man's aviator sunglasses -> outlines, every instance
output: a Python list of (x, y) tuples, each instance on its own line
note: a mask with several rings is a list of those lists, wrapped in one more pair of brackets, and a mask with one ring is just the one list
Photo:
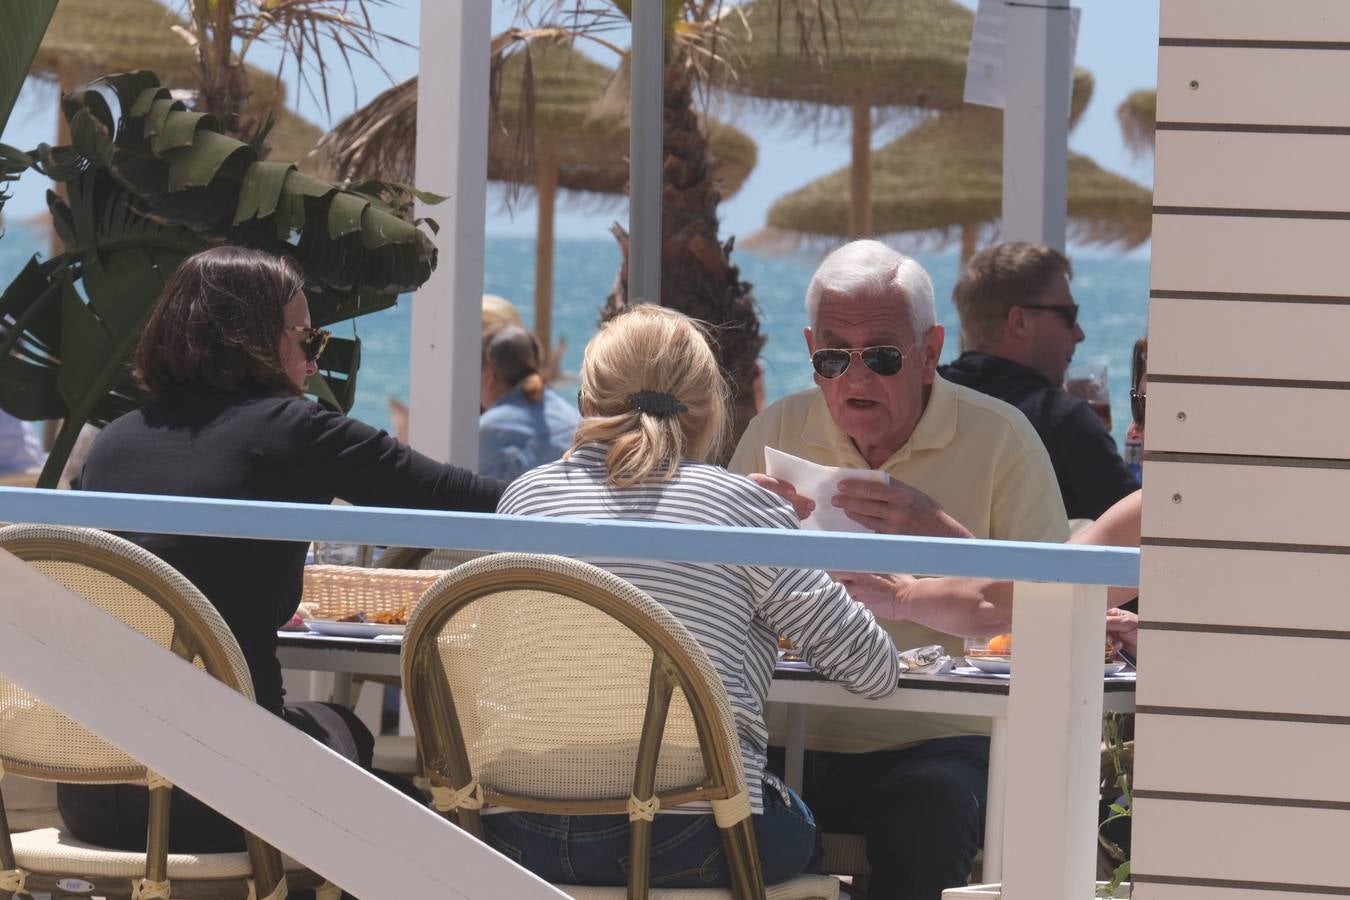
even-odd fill
[(304, 336), (301, 345), (307, 361), (316, 362), (323, 352), (331, 337), (331, 333), (324, 329), (297, 325), (286, 327), (287, 331), (298, 333)]
[(822, 378), (833, 379), (842, 376), (850, 366), (854, 355), (858, 356), (864, 365), (874, 373), (881, 376), (894, 376), (901, 370), (904, 359), (904, 351), (894, 345), (885, 345), (862, 348), (828, 348), (817, 350), (810, 357), (814, 369)]

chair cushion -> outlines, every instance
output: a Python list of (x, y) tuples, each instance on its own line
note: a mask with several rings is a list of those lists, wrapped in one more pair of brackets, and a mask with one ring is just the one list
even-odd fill
[[(786, 882), (765, 887), (766, 900), (839, 900), (839, 882), (834, 878), (823, 875), (804, 875)], [(725, 889), (676, 889), (654, 888), (649, 891), (649, 900), (733, 900), (732, 891)], [(627, 896), (625, 887), (601, 887), (566, 885), (554, 885), (560, 890), (577, 900), (623, 900)]]
[[(30, 872), (54, 875), (77, 873), (92, 876), (129, 879), (144, 876), (146, 863), (144, 853), (112, 850), (79, 841), (63, 829), (52, 827), (13, 835), (12, 842), (17, 866)], [(170, 880), (246, 879), (252, 876), (252, 869), (247, 852), (211, 854), (189, 854), (171, 853), (168, 857), (168, 876)], [(286, 871), (295, 871), (304, 868), (296, 860), (283, 856)]]

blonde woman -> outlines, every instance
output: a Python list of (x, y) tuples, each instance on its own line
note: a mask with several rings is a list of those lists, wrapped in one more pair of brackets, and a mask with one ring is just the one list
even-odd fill
[[(727, 420), (727, 390), (703, 333), (691, 319), (671, 310), (644, 304), (608, 322), (586, 348), (581, 374), (581, 420), (573, 446), (560, 461), (537, 468), (511, 484), (498, 512), (583, 518), (653, 520), (719, 526), (797, 528), (797, 519), (787, 502), (747, 479), (706, 462), (721, 447)], [(895, 648), (870, 614), (822, 571), (752, 566), (590, 558), (591, 562), (624, 577), (670, 610), (701, 644), (724, 682), (734, 711), (765, 879), (770, 884), (797, 876), (809, 865), (816, 845), (814, 818), (800, 798), (765, 770), (767, 740), (764, 707), (776, 657), (777, 635), (785, 635), (817, 669), (865, 697), (881, 698), (896, 688), (898, 670)], [(558, 817), (512, 812), (484, 817), (491, 842), (542, 876), (559, 883), (624, 885), (628, 837), (627, 816)], [(707, 887), (729, 883), (718, 830), (710, 814), (661, 812), (653, 835), (652, 884), (668, 887)]]

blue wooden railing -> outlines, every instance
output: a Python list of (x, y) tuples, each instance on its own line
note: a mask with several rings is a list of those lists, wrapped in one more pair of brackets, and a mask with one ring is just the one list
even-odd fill
[(1014, 580), (1137, 587), (1139, 576), (1139, 550), (1130, 548), (720, 527), (318, 505), (13, 488), (0, 488), (0, 522), (22, 522), (94, 527), (112, 531), (166, 533), (228, 537), (498, 551), (514, 550), (576, 556), (596, 555), (692, 562), (735, 563), (822, 568), (831, 570), (991, 577)]

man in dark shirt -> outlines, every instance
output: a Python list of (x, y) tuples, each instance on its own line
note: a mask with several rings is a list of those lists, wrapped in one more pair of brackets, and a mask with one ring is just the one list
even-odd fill
[(1019, 242), (994, 245), (975, 255), (964, 270), (952, 295), (961, 319), (961, 356), (939, 370), (943, 378), (975, 389), (1016, 406), (1033, 425), (1048, 450), (1069, 518), (1096, 518), (1118, 500), (1139, 487), (1099, 417), (1085, 401), (1063, 391), (1065, 373), (1077, 344), (1085, 338), (1077, 322), (1078, 308), (1070, 292), (1071, 264), (1063, 254), (1047, 246)]

